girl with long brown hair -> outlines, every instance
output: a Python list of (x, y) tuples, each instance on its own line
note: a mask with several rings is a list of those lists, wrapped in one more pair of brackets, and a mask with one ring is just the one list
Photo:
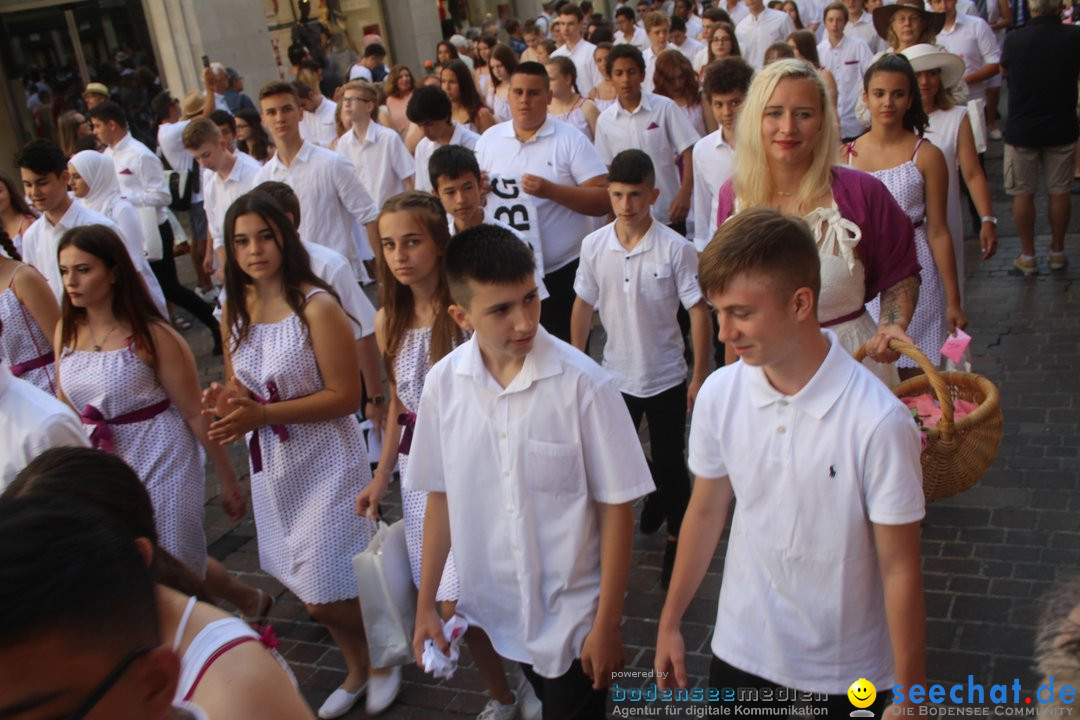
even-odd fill
[[(120, 238), (106, 226), (92, 225), (68, 230), (58, 244), (58, 260), (65, 291), (61, 304), (61, 320), (54, 335), (58, 396), (70, 404), (91, 429), (92, 445), (122, 457), (143, 480), (155, 506), (162, 546), (200, 578), (207, 574), (206, 541), (202, 526), (205, 483), (203, 448), (214, 463), (222, 484), (221, 499), (228, 515), (236, 521), (244, 514), (244, 497), (225, 451), (207, 438), (208, 423), (201, 414), (198, 372), (190, 348), (157, 311)], [(250, 588), (248, 593), (232, 594), (229, 599), (256, 612), (262, 611), (263, 598)]]
[(657, 55), (654, 73), (654, 93), (672, 99), (687, 118), (701, 137), (717, 129), (715, 118), (708, 106), (701, 101), (701, 93), (698, 75), (685, 55), (676, 50), (666, 50)]
[(406, 107), (415, 87), (415, 80), (409, 67), (405, 65), (395, 65), (390, 71), (385, 82), (384, 91), (388, 126), (403, 136), (408, 128), (409, 122), (406, 116)]
[(375, 535), (375, 522), (352, 513), (352, 497), (370, 482), (370, 468), (356, 412), (360, 405), (361, 391), (355, 343), (340, 340), (353, 337), (353, 329), (333, 290), (311, 270), (309, 255), (287, 215), (273, 198), (256, 190), (235, 200), (224, 220), (226, 295), (222, 321), (226, 384), (214, 384), (203, 393), (207, 411), (219, 417), (210, 425), (210, 438), (224, 444), (247, 437), (260, 566), (299, 598), (311, 616), (325, 625), (341, 652), (348, 672), (342, 685), (327, 698), (318, 714), (325, 719), (345, 715), (366, 689), (368, 713), (379, 712), (392, 703), (400, 686), (400, 672), (371, 669), (351, 560)]
[(22, 186), (13, 180), (4, 172), (0, 170), (0, 221), (10, 243), (10, 247), (6, 244), (0, 247), (0, 251), (12, 258), (22, 255), (22, 235), (38, 217), (38, 213), (28, 205), (23, 194)]
[(496, 123), (491, 111), (484, 103), (471, 73), (462, 60), (452, 60), (440, 72), (442, 87), (450, 99), (452, 106), (452, 119), (475, 132), (482, 133)]
[(43, 276), (35, 269), (23, 263), (11, 240), (4, 231), (0, 229), (0, 246), (8, 255), (0, 254), (0, 350), (0, 359), (7, 363), (13, 375), (29, 382), (51, 395), (56, 395), (55, 375), (53, 366), (54, 356), (51, 340), (60, 314), (56, 299)]
[(236, 132), (237, 142), (237, 149), (250, 155), (261, 163), (265, 163), (274, 153), (273, 142), (261, 121), (261, 117), (257, 110), (249, 108), (242, 108), (235, 113), (237, 128)]
[[(382, 454), (371, 484), (356, 497), (356, 511), (362, 516), (374, 510), (385, 493), (396, 464), (402, 478), (406, 472), (413, 428), (427, 370), (467, 338), (447, 312), (452, 302), (444, 266), (445, 251), (451, 240), (445, 211), (440, 201), (431, 193), (407, 192), (388, 199), (378, 219), (380, 239), (379, 279), (381, 307), (376, 317), (376, 337), (385, 360), (390, 387), (390, 407)], [(517, 702), (508, 685), (501, 661), (485, 635), (470, 628), (468, 639), (473, 656), (492, 697), (488, 706), (507, 705)], [(419, 587), (427, 492), (401, 489), (406, 538), (414, 584)], [(452, 553), (448, 558), (436, 596), (443, 618), (452, 617), (459, 593), (459, 584)], [(511, 717), (509, 713), (490, 717)]]

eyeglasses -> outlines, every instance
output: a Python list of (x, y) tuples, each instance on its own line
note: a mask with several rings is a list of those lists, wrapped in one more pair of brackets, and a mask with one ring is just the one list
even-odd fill
[(82, 720), (94, 707), (112, 688), (120, 679), (126, 671), (137, 659), (150, 652), (153, 648), (149, 645), (140, 646), (129, 652), (85, 698), (72, 713), (66, 716), (63, 720)]

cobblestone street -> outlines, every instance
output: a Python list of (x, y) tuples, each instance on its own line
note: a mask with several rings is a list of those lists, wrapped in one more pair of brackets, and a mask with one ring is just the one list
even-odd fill
[[(1009, 199), (998, 189), (994, 197), (1001, 248), (992, 260), (981, 262), (975, 238), (967, 239), (967, 309), (975, 370), (991, 379), (1001, 390), (1005, 427), (999, 458), (979, 486), (961, 496), (929, 505), (923, 532), (929, 679), (933, 682), (966, 681), (969, 674), (982, 684), (1020, 682), (1032, 690), (1036, 684), (1031, 662), (1039, 599), (1055, 580), (1071, 576), (1080, 563), (1080, 337), (1080, 195), (1073, 194), (1072, 231), (1065, 242), (1072, 263), (1064, 272), (1049, 273), (1045, 259), (1048, 242), (1044, 195), (1039, 197), (1038, 248), (1041, 267), (1039, 275), (1025, 278), (1011, 267), (1019, 246), (1012, 223)], [(217, 500), (217, 480), (208, 480), (206, 527), (211, 553), (246, 581), (273, 592), (277, 600), (271, 616), (282, 644), (280, 650), (290, 662), (309, 702), (316, 708), (344, 677), (344, 664), (322, 627), (311, 620), (295, 597), (259, 571), (253, 521), (229, 524)], [(664, 598), (659, 575), (665, 537), (661, 533), (647, 538), (637, 533), (623, 629), (628, 670), (651, 668), (657, 620)], [(404, 668), (405, 684), (398, 703), (383, 716), (391, 720), (475, 717), (487, 700), (478, 674), (467, 656), (452, 682), (433, 682), (414, 666)], [(687, 614), (684, 630), (694, 682), (704, 684), (710, 655), (709, 646), (723, 562), (723, 546)], [(209, 335), (198, 328), (187, 333), (204, 369), (203, 385), (220, 378), (222, 362), (209, 356)], [(993, 143), (986, 160), (991, 188), (1001, 188), (1001, 142)], [(401, 517), (397, 482), (383, 505), (389, 520)], [(245, 449), (237, 445), (230, 452), (246, 478)], [(360, 708), (346, 717), (365, 717)], [(179, 263), (190, 274), (188, 260)]]

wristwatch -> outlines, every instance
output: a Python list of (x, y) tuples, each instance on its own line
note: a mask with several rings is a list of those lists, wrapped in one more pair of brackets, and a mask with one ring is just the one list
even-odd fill
[(998, 218), (994, 216), (982, 216), (980, 219), (983, 224), (988, 222), (996, 226), (998, 223)]
[(381, 395), (374, 395), (369, 398), (369, 403), (376, 405), (380, 405), (385, 404), (386, 400), (385, 396)]

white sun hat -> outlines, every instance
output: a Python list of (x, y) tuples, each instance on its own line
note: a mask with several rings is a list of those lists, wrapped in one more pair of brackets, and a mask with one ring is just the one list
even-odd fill
[(915, 45), (905, 49), (902, 53), (909, 61), (916, 73), (935, 70), (941, 70), (942, 85), (947, 88), (952, 87), (963, 78), (965, 67), (964, 61), (958, 56), (943, 50), (934, 45), (924, 43)]

